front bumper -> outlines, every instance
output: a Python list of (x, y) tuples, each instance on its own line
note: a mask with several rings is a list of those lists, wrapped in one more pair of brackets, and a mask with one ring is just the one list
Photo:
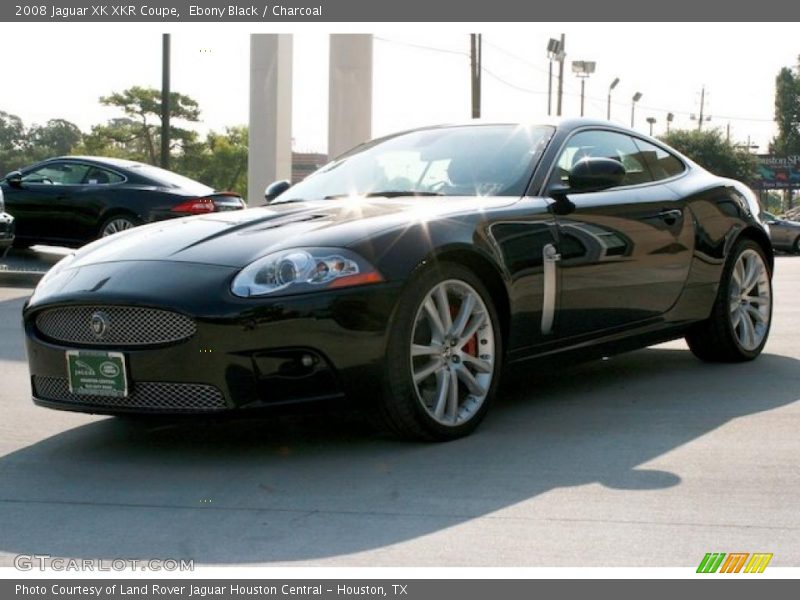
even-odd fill
[[(380, 390), (389, 323), (400, 291), (400, 284), (377, 284), (317, 293), (257, 300), (236, 298), (228, 291), (235, 269), (205, 265), (142, 261), (85, 267), (55, 276), (67, 282), (50, 281), (34, 294), (23, 314), (34, 402), (51, 408), (97, 413), (207, 413), (340, 398), (374, 397)], [(147, 307), (176, 312), (191, 317), (197, 326), (193, 336), (178, 342), (135, 347), (64, 342), (45, 337), (35, 320), (42, 311), (71, 306), (107, 306)], [(129, 392), (127, 399), (81, 396), (69, 392), (65, 351), (81, 348), (124, 352)]]

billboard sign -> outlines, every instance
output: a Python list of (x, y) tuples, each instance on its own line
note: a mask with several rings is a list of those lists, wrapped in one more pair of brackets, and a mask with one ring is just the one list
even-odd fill
[(759, 164), (758, 175), (751, 183), (752, 187), (758, 189), (800, 189), (800, 155), (779, 156), (771, 155), (757, 155)]

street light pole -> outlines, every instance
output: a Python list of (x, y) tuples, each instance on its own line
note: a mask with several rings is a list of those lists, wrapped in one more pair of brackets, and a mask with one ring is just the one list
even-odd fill
[(591, 74), (595, 72), (596, 67), (596, 63), (592, 61), (572, 61), (572, 70), (575, 75), (581, 79), (581, 116), (584, 116), (585, 81)]
[(615, 88), (618, 84), (620, 80), (619, 78), (615, 78), (612, 82), (609, 87), (607, 101), (607, 120), (611, 120), (611, 93)]
[(162, 79), (161, 102), (161, 153), (160, 160), (161, 168), (169, 169), (170, 147), (170, 113), (171, 113), (170, 100), (170, 34), (164, 33), (162, 39)]
[(470, 34), (471, 46), (471, 50), (470, 54), (471, 62), (470, 66), (471, 70), (471, 99), (472, 105), (471, 110), (472, 118), (480, 118), (481, 114), (481, 87), (482, 65), (482, 38), (481, 34)]
[(631, 113), (631, 128), (635, 127), (635, 106), (637, 102), (641, 99), (643, 93), (636, 92), (632, 98)]
[(564, 60), (566, 56), (565, 49), (565, 34), (562, 33), (560, 37), (560, 47), (558, 61), (559, 59), (559, 76), (558, 87), (557, 110), (557, 116), (562, 116), (563, 83), (564, 75)]
[(649, 117), (645, 120), (648, 122), (649, 126), (649, 135), (652, 136), (653, 134), (653, 127), (657, 120), (653, 117)]
[(547, 53), (549, 61), (548, 84), (548, 115), (552, 115), (552, 89), (553, 67), (553, 60), (563, 61), (563, 55), (560, 41), (553, 38), (551, 38), (548, 43), (547, 48)]
[(670, 112), (671, 113), (668, 113), (666, 117), (667, 125), (667, 134), (669, 134), (670, 130), (670, 126), (672, 122), (674, 119), (674, 114)]

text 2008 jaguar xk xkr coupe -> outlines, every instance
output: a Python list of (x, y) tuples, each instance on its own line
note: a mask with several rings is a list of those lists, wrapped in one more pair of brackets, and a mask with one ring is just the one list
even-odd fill
[(90, 244), (58, 264), (43, 279), (23, 311), (33, 394), (36, 403), (54, 408), (102, 413), (227, 411), (347, 396), (356, 399), (398, 433), (429, 439), (451, 439), (473, 431), (488, 409), (502, 370), (544, 357), (610, 354), (684, 336), (694, 354), (707, 361), (741, 361), (755, 358), (765, 345), (771, 321), (773, 253), (752, 192), (739, 182), (716, 177), (656, 140), (604, 122), (569, 120), (552, 125), (476, 124), (424, 128), (369, 142), (338, 158), (293, 188), (282, 182), (268, 189), (270, 198), (282, 191), (267, 207), (152, 224)]

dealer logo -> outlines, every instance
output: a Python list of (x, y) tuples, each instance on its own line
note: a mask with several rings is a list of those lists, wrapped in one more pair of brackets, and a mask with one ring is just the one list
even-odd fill
[(110, 326), (110, 319), (106, 313), (99, 311), (93, 313), (90, 318), (90, 327), (92, 335), (98, 340), (104, 340)]

